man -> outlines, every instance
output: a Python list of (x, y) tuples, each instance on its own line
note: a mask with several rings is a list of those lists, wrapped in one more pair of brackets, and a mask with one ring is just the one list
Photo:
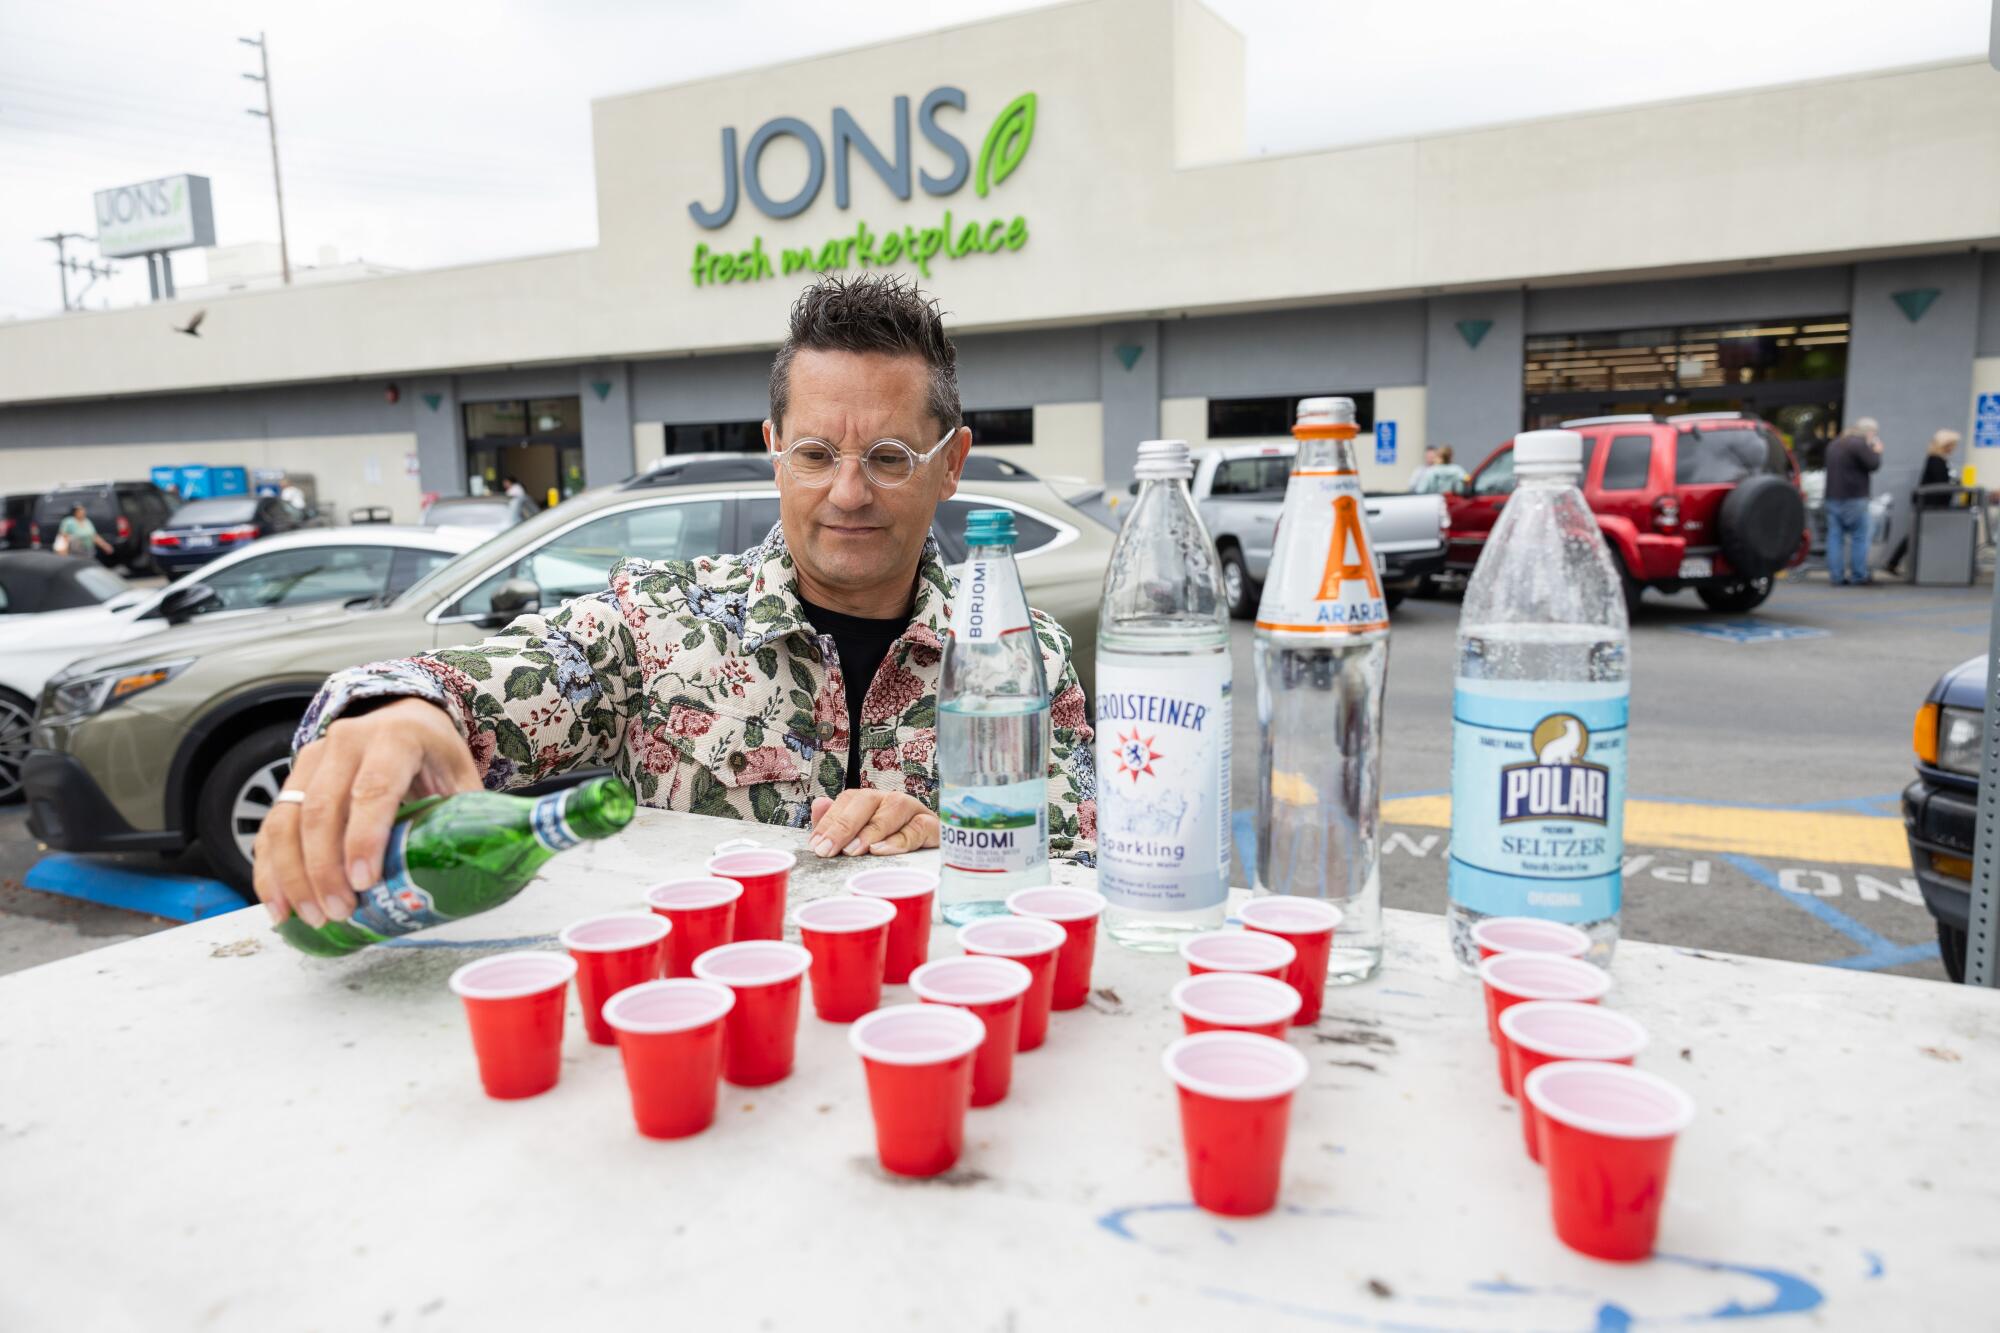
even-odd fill
[[(953, 494), (972, 440), (960, 417), (954, 351), (933, 301), (892, 276), (821, 280), (798, 300), (771, 371), (771, 415), (763, 426), (780, 496), (780, 524), (742, 555), (612, 566), (609, 591), (515, 623), (481, 644), (341, 672), (329, 680), (301, 723), (295, 767), (256, 844), (255, 885), (276, 921), (293, 909), (311, 926), (350, 915), (355, 890), (374, 884), (397, 805), (412, 795), (525, 785), (578, 766), (610, 764), (647, 805), (812, 829), (818, 856), (886, 855), (937, 846), (936, 699), (952, 587), (929, 532), (937, 504)], [(1038, 612), (1033, 616), (1053, 694), (1049, 802), (1052, 852), (1089, 863), (1095, 827), (1092, 733), (1063, 630)]]
[(1830, 582), (1835, 586), (1869, 585), (1868, 559), (1871, 536), (1870, 504), (1871, 476), (1879, 467), (1884, 448), (1875, 419), (1863, 417), (1830, 444), (1826, 454), (1824, 508), (1826, 519), (1826, 561)]
[(1415, 494), (1450, 493), (1466, 477), (1465, 470), (1453, 462), (1453, 449), (1447, 445), (1427, 447), (1424, 451), (1424, 464), (1413, 475), (1409, 484), (1409, 492)]

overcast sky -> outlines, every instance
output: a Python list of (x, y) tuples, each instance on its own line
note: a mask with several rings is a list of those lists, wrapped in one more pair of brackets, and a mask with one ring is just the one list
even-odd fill
[[(261, 91), (240, 77), (257, 56), (235, 38), (269, 30), (294, 264), (316, 262), (321, 247), (401, 267), (424, 267), (587, 246), (596, 240), (589, 134), (589, 99), (809, 55), (1030, 7), (1010, 0), (930, 0), (925, 6), (792, 0), (342, 0), (338, 4), (229, 0), (63, 0), (52, 4), (0, 3), (0, 319), (48, 315), (61, 308), (52, 247), (33, 238), (60, 230), (93, 234), (92, 191), (184, 171), (211, 177), (220, 243), (277, 238), (264, 123), (244, 113)], [(1990, 0), (1504, 0), (1206, 0), (1247, 36), (1250, 150), (1283, 152), (1976, 55), (1987, 49)], [(143, 261), (128, 261), (88, 301), (123, 305), (147, 299)], [(176, 272), (198, 279), (202, 261), (186, 255)], [(1827, 207), (1852, 182), (1828, 181)]]

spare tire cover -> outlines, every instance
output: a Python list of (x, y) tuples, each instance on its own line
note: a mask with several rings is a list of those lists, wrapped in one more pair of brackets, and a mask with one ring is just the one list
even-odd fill
[(1783, 569), (1798, 549), (1805, 525), (1805, 508), (1798, 490), (1786, 480), (1770, 475), (1757, 475), (1739, 482), (1721, 505), (1716, 522), (1718, 547), (1738, 574), (1756, 579)]

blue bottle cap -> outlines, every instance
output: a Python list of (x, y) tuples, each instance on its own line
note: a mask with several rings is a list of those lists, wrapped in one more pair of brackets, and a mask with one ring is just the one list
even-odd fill
[(1004, 509), (985, 509), (970, 512), (966, 519), (965, 538), (967, 547), (1003, 545), (1012, 546), (1018, 541), (1014, 512)]

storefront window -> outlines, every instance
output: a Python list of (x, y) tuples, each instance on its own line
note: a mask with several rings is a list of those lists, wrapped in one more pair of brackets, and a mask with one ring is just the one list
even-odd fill
[(759, 452), (764, 450), (761, 420), (707, 423), (667, 423), (664, 428), (665, 451), (668, 455), (711, 452)]
[(1372, 391), (1330, 390), (1313, 389), (1292, 395), (1245, 398), (1212, 398), (1208, 400), (1208, 439), (1289, 437), (1296, 417), (1298, 403), (1302, 398), (1332, 395), (1348, 397), (1355, 401), (1359, 429), (1364, 433), (1374, 429), (1374, 396)]
[(965, 425), (971, 429), (974, 443), (981, 446), (1031, 445), (1033, 441), (1033, 408), (1026, 407), (966, 411), (963, 415)]

